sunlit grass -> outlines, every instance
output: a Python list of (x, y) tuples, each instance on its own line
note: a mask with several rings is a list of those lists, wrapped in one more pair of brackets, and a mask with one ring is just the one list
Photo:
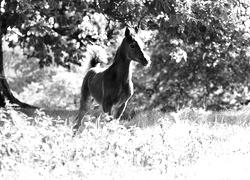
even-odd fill
[(41, 111), (36, 111), (32, 117), (16, 111), (11, 108), (1, 109), (0, 130), (0, 179), (106, 179), (228, 179), (250, 179), (250, 147), (249, 106), (239, 111), (208, 112), (203, 109), (189, 108), (184, 108), (176, 112), (165, 114), (155, 111), (138, 113), (130, 122), (123, 121), (119, 123), (115, 121), (105, 122), (105, 116), (100, 116), (98, 125), (96, 118), (89, 117), (94, 123), (86, 123), (86, 128), (81, 131), (74, 137), (71, 128), (75, 112), (70, 112), (49, 111), (50, 116)]

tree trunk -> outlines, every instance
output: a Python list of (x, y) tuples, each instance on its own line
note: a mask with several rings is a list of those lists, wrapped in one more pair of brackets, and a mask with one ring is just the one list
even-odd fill
[(2, 20), (0, 17), (0, 107), (5, 107), (6, 103), (6, 99), (7, 101), (8, 99), (9, 103), (17, 105), (22, 108), (36, 108), (36, 107), (29, 105), (25, 103), (21, 102), (16, 98), (14, 96), (10, 90), (10, 88), (5, 76), (3, 64), (3, 54), (2, 43), (3, 31), (5, 27), (2, 27)]

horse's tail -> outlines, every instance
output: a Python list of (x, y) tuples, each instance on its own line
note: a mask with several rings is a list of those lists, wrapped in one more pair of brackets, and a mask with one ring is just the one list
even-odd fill
[(95, 67), (99, 64), (101, 64), (101, 63), (98, 56), (95, 56), (91, 58), (89, 64), (91, 65), (88, 67), (92, 68)]
[(90, 45), (89, 50), (87, 53), (87, 58), (89, 61), (89, 68), (91, 68), (95, 67), (100, 64), (107, 64), (108, 62), (107, 54), (105, 50), (103, 50), (105, 49), (99, 46), (91, 46)]

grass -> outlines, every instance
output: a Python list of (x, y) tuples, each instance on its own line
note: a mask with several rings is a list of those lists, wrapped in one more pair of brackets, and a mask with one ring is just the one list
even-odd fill
[(87, 123), (87, 127), (81, 130), (75, 137), (72, 133), (72, 121), (77, 111), (40, 111), (32, 112), (28, 110), (16, 111), (11, 108), (1, 109), (0, 120), (0, 179), (99, 179), (210, 179), (250, 179), (250, 106), (238, 111), (231, 110), (219, 112), (210, 112), (203, 109), (189, 108), (184, 108), (174, 113), (165, 114), (155, 111), (138, 113), (130, 122), (123, 121), (119, 124), (115, 121), (105, 123), (105, 116), (101, 116), (97, 119), (90, 116), (85, 117), (93, 120), (93, 123)]

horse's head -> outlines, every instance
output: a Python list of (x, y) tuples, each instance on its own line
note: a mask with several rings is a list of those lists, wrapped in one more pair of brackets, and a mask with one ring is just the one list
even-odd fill
[(137, 62), (143, 65), (144, 66), (148, 66), (146, 65), (150, 64), (150, 59), (148, 55), (143, 51), (143, 43), (140, 38), (138, 38), (134, 32), (130, 32), (132, 31), (128, 28), (127, 27), (125, 31), (126, 47), (126, 57), (130, 60), (136, 61)]

